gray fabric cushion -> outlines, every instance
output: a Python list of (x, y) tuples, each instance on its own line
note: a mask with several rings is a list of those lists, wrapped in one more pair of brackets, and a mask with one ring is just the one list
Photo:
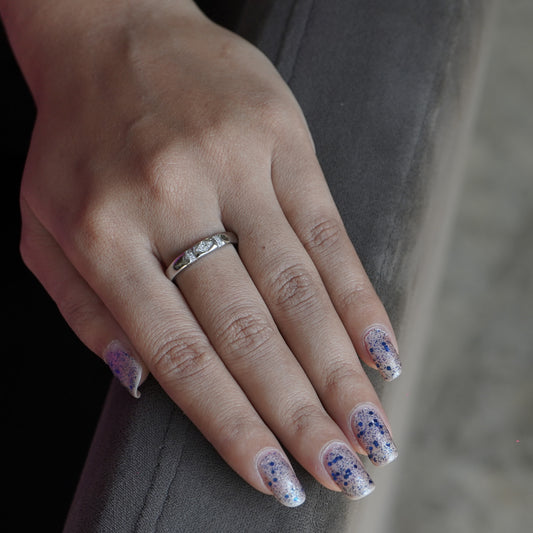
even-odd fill
[[(427, 282), (436, 283), (420, 250), (438, 242), (450, 212), (449, 208), (433, 209), (435, 205), (448, 205), (453, 195), (446, 165), (456, 156), (457, 140), (465, 129), (467, 112), (472, 96), (489, 4), (483, 1), (439, 0), (428, 2), (410, 0), (250, 0), (244, 4), (238, 30), (268, 54), (294, 92), (310, 125), (323, 169), (351, 237), (370, 276), (400, 333), (406, 322), (407, 305), (422, 276)], [(342, 495), (324, 489), (297, 466), (297, 472), (307, 491), (307, 503), (291, 510), (250, 488), (221, 459), (177, 407), (173, 405), (152, 378), (142, 388), (142, 398), (137, 402), (116, 384), (112, 385), (65, 528), (65, 532), (189, 532), (258, 531), (267, 532), (312, 532), (348, 530), (349, 518), (363, 503), (348, 502)], [(382, 389), (381, 380), (368, 371), (378, 390)], [(379, 499), (379, 487), (370, 498)]]

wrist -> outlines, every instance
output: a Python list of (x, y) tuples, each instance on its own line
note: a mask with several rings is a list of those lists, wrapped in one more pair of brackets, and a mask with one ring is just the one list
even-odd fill
[(0, 0), (0, 13), (13, 51), (38, 107), (40, 103), (49, 99), (56, 92), (61, 93), (72, 83), (84, 83), (83, 79), (89, 79), (102, 61), (112, 56), (121, 47), (128, 46), (128, 38), (134, 38), (137, 29), (159, 19), (181, 19), (185, 21), (204, 17), (192, 0), (112, 0), (52, 0), (45, 2), (41, 0)]

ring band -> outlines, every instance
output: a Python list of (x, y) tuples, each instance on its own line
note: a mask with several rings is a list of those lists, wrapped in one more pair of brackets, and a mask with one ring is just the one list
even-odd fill
[(166, 270), (166, 276), (173, 282), (179, 273), (202, 257), (228, 244), (237, 244), (238, 240), (236, 234), (229, 232), (215, 234), (198, 242), (175, 258)]

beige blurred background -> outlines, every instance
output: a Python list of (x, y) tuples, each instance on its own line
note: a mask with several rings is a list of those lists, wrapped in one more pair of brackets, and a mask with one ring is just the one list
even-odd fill
[(402, 458), (394, 468), (390, 494), (394, 505), (388, 512), (381, 507), (380, 533), (522, 533), (533, 531), (533, 130), (533, 0), (502, 0), (497, 11), (473, 135), (469, 148), (456, 219), (448, 249), (441, 287), (437, 298), (425, 355), (416, 384), (409, 392), (411, 424), (409, 434), (402, 439)]

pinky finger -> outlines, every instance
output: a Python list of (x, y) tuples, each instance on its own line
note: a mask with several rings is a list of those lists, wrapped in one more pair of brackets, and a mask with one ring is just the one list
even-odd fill
[(21, 209), (23, 222), (20, 247), (21, 254), (25, 264), (40, 282), (59, 308), (60, 313), (80, 340), (92, 351), (104, 360), (120, 383), (136, 398), (140, 397), (139, 387), (148, 377), (149, 372), (145, 364), (131, 346), (124, 332), (100, 299), (69, 261), (55, 240), (36, 218), (27, 205), (22, 200)]

